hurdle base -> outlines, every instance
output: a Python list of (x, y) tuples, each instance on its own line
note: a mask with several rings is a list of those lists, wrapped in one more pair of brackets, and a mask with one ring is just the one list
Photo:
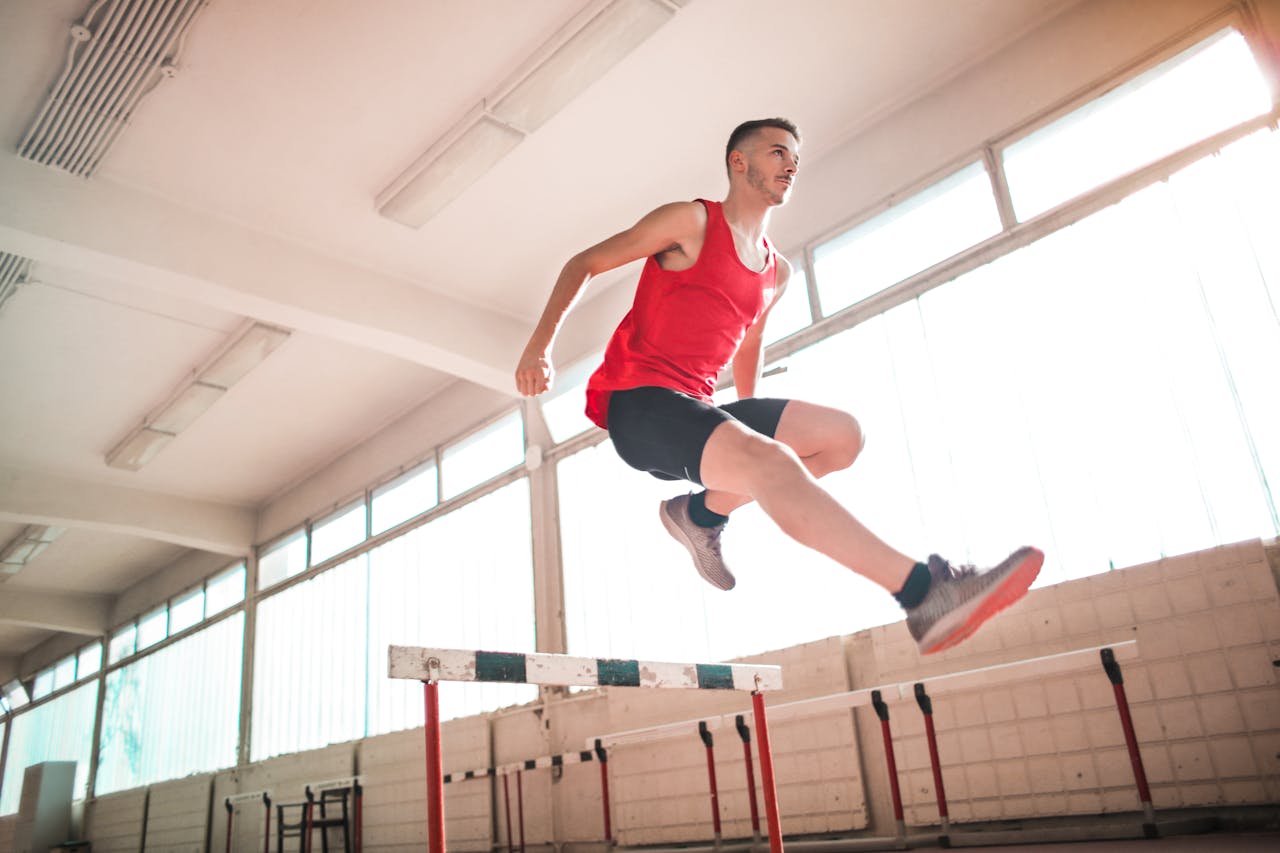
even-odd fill
[(956, 832), (940, 837), (946, 839), (944, 846), (953, 848), (1010, 845), (1037, 843), (1057, 843), (1087, 841), (1148, 839), (1152, 838), (1212, 833), (1222, 828), (1220, 823), (1214, 816), (1178, 819), (1158, 820), (1153, 824), (1144, 822), (1089, 825), (1084, 824), (1009, 830), (980, 830)]
[[(936, 834), (903, 837), (895, 836), (850, 838), (790, 840), (784, 837), (784, 848), (789, 853), (856, 853), (860, 851), (880, 851), (938, 846), (939, 838)], [(655, 847), (617, 847), (618, 853), (769, 853), (770, 845), (767, 837), (757, 841), (726, 842), (717, 847), (710, 844), (695, 844)]]

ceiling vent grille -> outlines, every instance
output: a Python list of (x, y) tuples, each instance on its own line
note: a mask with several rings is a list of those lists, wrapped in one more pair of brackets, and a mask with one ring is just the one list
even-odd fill
[(24, 284), (28, 279), (32, 262), (32, 260), (16, 255), (0, 252), (0, 308), (12, 297), (20, 285)]
[(67, 64), (17, 151), (21, 157), (86, 177), (91, 175), (132, 114), (140, 100), (165, 78), (175, 76), (177, 59), (192, 19), (209, 0), (97, 0), (80, 23), (71, 26)]

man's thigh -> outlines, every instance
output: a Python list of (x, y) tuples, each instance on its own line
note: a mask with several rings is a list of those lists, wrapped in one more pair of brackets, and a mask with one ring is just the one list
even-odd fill
[(785, 400), (754, 399), (739, 401), (720, 407), (669, 389), (652, 387), (643, 387), (614, 392), (609, 403), (609, 432), (619, 456), (630, 466), (662, 479), (684, 479), (702, 485), (701, 462), (704, 449), (711, 435), (721, 424), (731, 421), (739, 422), (751, 430), (771, 437), (787, 404)]
[(788, 402), (782, 413), (773, 436), (777, 440), (792, 448), (801, 459), (831, 450), (836, 449), (857, 455), (865, 441), (860, 423), (852, 415), (842, 410), (798, 400)]

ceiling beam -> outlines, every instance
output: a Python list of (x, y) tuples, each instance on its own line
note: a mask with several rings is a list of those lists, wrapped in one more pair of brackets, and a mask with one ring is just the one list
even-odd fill
[(82, 180), (12, 156), (0, 158), (0, 250), (75, 270), (110, 277), (223, 310), (387, 353), (514, 396), (513, 367), (529, 330), (526, 324), (400, 279), (391, 277), (101, 179)]
[(103, 596), (75, 595), (14, 588), (6, 586), (4, 593), (0, 598), (0, 622), (22, 625), (89, 636), (101, 636), (107, 631), (111, 598)]
[(256, 512), (248, 508), (145, 491), (138, 489), (77, 480), (52, 474), (0, 466), (0, 521), (93, 529), (136, 536), (233, 556), (244, 556), (251, 550), (256, 527)]

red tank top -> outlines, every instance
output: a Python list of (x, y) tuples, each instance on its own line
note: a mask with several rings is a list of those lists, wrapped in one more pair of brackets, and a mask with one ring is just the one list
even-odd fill
[(640, 277), (633, 305), (614, 333), (606, 349), (603, 363), (588, 381), (586, 414), (592, 422), (607, 429), (608, 400), (612, 391), (647, 386), (666, 387), (710, 402), (719, 375), (735, 354), (748, 329), (757, 322), (773, 298), (776, 285), (776, 259), (772, 245), (766, 240), (768, 255), (763, 271), (752, 271), (740, 259), (720, 203), (699, 199), (708, 212), (704, 242), (695, 264), (685, 271), (662, 270), (654, 257), (648, 257)]

